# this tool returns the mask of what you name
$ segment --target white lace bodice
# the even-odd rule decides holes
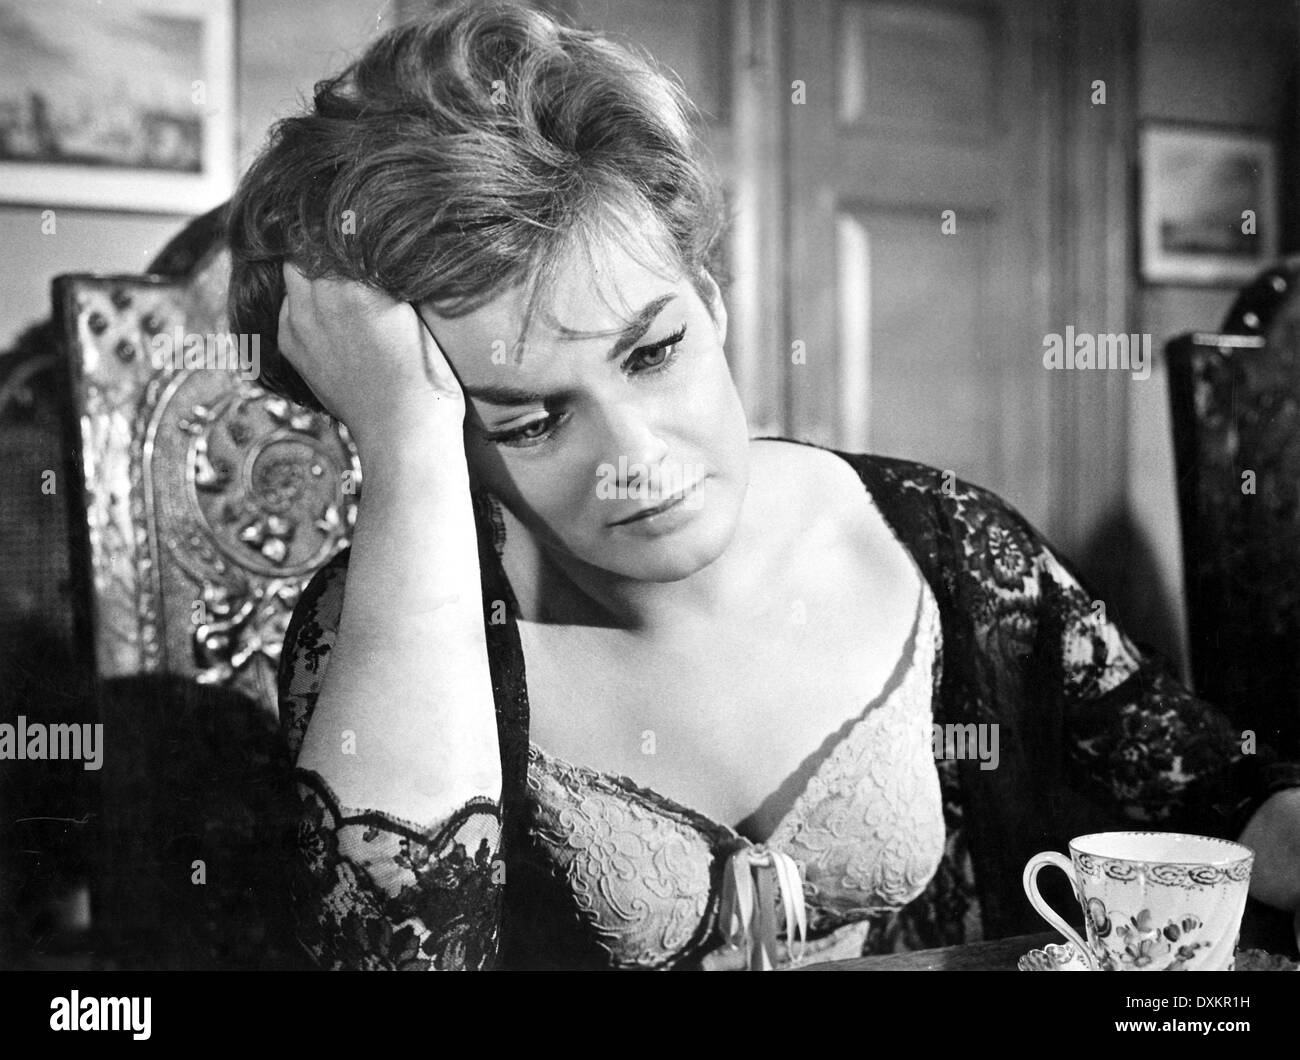
[[[801,866],[804,899],[814,928],[848,926],[907,904],[925,888],[944,854],[945,830],[940,786],[932,749],[932,699],[941,638],[938,604],[924,582],[912,635],[891,678],[819,765],[763,847],[786,854]],[[718,881],[729,858],[755,846],[735,831],[630,780],[568,763],[530,744],[528,779],[532,840],[553,872],[564,879],[579,912],[616,966],[659,967],[703,939],[720,942],[709,921],[717,915]]]

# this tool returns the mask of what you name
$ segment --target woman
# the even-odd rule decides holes
[[[1263,839],[1256,893],[1280,906],[1300,901],[1282,829],[1300,819],[1294,771],[1257,776],[1241,807],[1219,805],[1240,753],[1222,717],[1174,685],[1097,611],[1066,565],[998,498],[928,468],[750,435],[725,359],[726,311],[709,268],[720,214],[682,92],[641,57],[525,8],[479,4],[388,33],[340,76],[317,87],[314,113],[285,120],[242,184],[231,214],[233,328],[262,334],[266,384],[343,420],[358,445],[365,478],[354,542],[305,591],[283,648],[282,706],[300,800],[299,939],[327,967],[764,967],[801,955],[840,956],[1028,926],[1017,873],[1030,852],[1114,819],[1225,829],[1234,807],[1253,814],[1246,836]],[[933,722],[995,734],[998,766],[933,751]]]

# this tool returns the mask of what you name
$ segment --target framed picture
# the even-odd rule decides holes
[[[0,202],[189,214],[202,213],[231,195],[234,179],[234,0],[40,0],[0,0]]]
[[[1226,285],[1249,281],[1278,255],[1277,161],[1275,147],[1269,138],[1203,127],[1149,123],[1140,132],[1142,279],[1148,282]]]

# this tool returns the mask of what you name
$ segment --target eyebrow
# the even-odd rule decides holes
[[[607,357],[608,361],[616,358],[634,346],[642,337],[666,305],[678,297],[674,292],[656,298],[637,311],[625,327],[616,333],[618,337]],[[483,387],[465,388],[465,396],[496,405],[513,405],[541,403],[551,396],[539,391],[505,385],[488,385]],[[582,332],[560,325],[556,330],[563,341],[614,334],[616,332]]]

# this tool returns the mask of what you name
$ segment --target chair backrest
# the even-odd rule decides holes
[[[225,307],[230,255],[210,214],[192,226],[206,246],[195,252],[193,239],[174,240],[161,258],[190,267],[187,275],[63,275],[54,280],[55,324],[61,329],[72,390],[73,513],[73,564],[86,573],[83,642],[94,644],[94,667],[100,679],[167,672],[243,692],[275,714],[275,673],[284,632],[298,596],[313,574],[348,542],[359,494],[361,466],[345,429],[326,416],[305,410],[261,389],[256,378],[258,338],[229,336]]]
[[[1182,334],[1167,347],[1193,679],[1198,692],[1226,710],[1234,720],[1289,755],[1300,753],[1300,297],[1300,256],[1267,270],[1240,295],[1220,334]]]

